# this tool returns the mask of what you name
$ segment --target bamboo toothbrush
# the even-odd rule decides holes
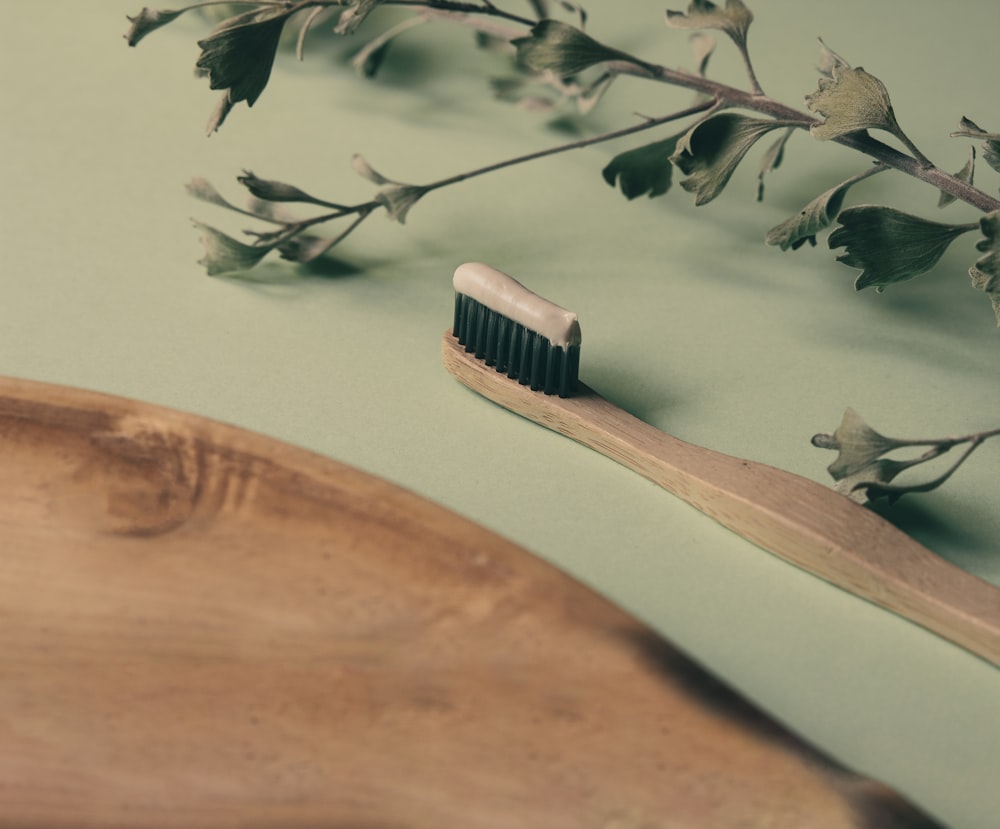
[[[443,357],[446,368],[465,385],[503,407],[573,439],[638,472],[758,546],[854,594],[903,616],[1000,667],[1000,590],[935,555],[876,514],[827,487],[788,472],[686,443],[641,421],[598,395],[578,380],[580,332],[577,316],[534,294],[508,275],[481,263],[465,263],[454,272],[456,298],[454,328],[443,336]]]

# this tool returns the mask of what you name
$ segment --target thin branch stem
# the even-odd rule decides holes
[[[638,124],[618,130],[552,147],[531,153],[508,159],[439,180],[425,186],[428,192],[501,169],[561,153],[617,139],[710,110],[717,106],[716,101],[707,101],[659,118],[649,118]]]
[[[725,106],[743,108],[780,119],[797,120],[804,128],[821,122],[817,118],[766,96],[758,95],[714,81],[699,75],[637,60],[620,62],[616,67],[621,74],[630,74],[708,94]],[[864,131],[836,137],[833,141],[867,155],[875,160],[925,182],[985,212],[991,212],[1000,208],[1000,200],[938,168],[921,155],[916,157],[900,152]]]
[[[438,11],[453,12],[464,14],[480,14],[500,18],[521,24],[528,27],[534,26],[539,20],[508,12],[503,10],[491,3],[460,2],[462,0],[385,0],[385,5],[425,8]],[[338,5],[342,3],[331,3],[331,5]]]
[[[821,122],[814,116],[783,104],[763,94],[746,48],[739,48],[753,89],[748,91],[717,82],[700,75],[656,64],[622,53],[625,59],[608,63],[608,67],[618,74],[631,75],[697,91],[709,96],[721,106],[743,108],[784,120],[796,121],[799,128],[806,128]],[[990,212],[1000,209],[1000,200],[942,170],[931,163],[904,134],[897,135],[911,154],[903,153],[863,131],[833,138],[835,142],[866,155],[883,164],[927,183],[984,212]],[[460,0],[385,0],[385,5],[419,8],[465,15],[484,15],[502,18],[530,28],[536,24],[536,20],[502,10],[491,2],[464,2]],[[608,138],[590,140],[500,163],[453,180],[459,180],[534,158],[573,149],[629,133],[625,131],[617,134],[611,133]],[[295,4],[275,2],[266,5],[290,5],[297,9],[312,6],[345,6],[349,0],[301,0]]]
[[[945,451],[957,445],[974,442],[980,443],[991,437],[1000,436],[1000,427],[997,428],[956,437],[929,439],[892,439],[900,446],[922,446],[945,447],[940,451]]]
[[[195,9],[221,5],[269,6],[270,7],[287,7],[289,4],[288,0],[203,0],[185,7],[183,11],[189,11]]]
[[[746,40],[742,38],[735,43],[739,52],[753,92],[755,96],[763,96],[764,92],[757,77],[747,46]]]
[[[857,487],[868,489],[869,497],[873,495],[890,497],[890,501],[909,493],[927,492],[937,488],[946,482],[968,458],[972,453],[987,437],[976,437],[953,464],[936,477],[919,484],[899,485],[872,483],[868,484],[862,483]],[[908,466],[912,466],[935,457],[947,451],[950,446],[938,452],[928,452],[926,457],[922,457],[911,462]],[[991,434],[1000,433],[999,429]]]
[[[925,168],[931,168],[935,166],[931,160],[926,156],[919,149],[900,128],[894,134],[906,147],[917,161]]]

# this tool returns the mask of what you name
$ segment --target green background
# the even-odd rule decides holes
[[[755,149],[720,199],[699,209],[679,186],[660,199],[629,202],[603,182],[599,171],[615,153],[656,136],[638,137],[510,169],[430,195],[413,209],[404,228],[375,214],[323,265],[304,269],[271,259],[241,279],[206,278],[191,216],[233,232],[247,223],[186,196],[183,182],[202,174],[234,201],[244,197],[234,178],[245,168],[338,202],[367,200],[374,190],[349,167],[356,151],[391,179],[425,182],[566,141],[547,116],[493,100],[486,79],[506,67],[502,58],[471,49],[469,32],[442,24],[423,27],[402,40],[379,82],[365,81],[344,64],[351,47],[318,30],[308,41],[304,63],[283,52],[269,86],[252,111],[239,104],[219,133],[206,139],[203,129],[217,96],[191,73],[207,24],[192,14],[129,50],[121,36],[140,3],[55,1],[6,5],[0,36],[0,124],[3,258],[0,273],[0,373],[130,396],[228,421],[313,449],[399,483],[518,542],[597,588],[654,626],[721,677],[839,760],[895,786],[954,827],[993,827],[1000,809],[1000,671],[929,633],[784,564],[614,463],[502,411],[461,388],[440,366],[439,342],[450,321],[452,271],[464,260],[488,261],[580,315],[584,335],[583,380],[647,421],[687,440],[785,468],[825,483],[830,454],[809,445],[812,433],[833,430],[849,405],[884,433],[916,437],[970,432],[1000,425],[999,335],[988,299],[969,285],[975,235],[963,236],[932,273],[880,295],[852,290],[855,272],[837,263],[824,243],[788,254],[762,244],[765,231],[868,162],[844,149],[797,135],[757,205]],[[963,115],[999,130],[994,60],[1000,12],[994,0],[953,4],[760,1],[749,42],[766,93],[799,108],[816,85],[817,38],[887,84],[901,126],[945,170],[963,166],[970,142],[947,137]],[[891,519],[949,560],[1000,585],[1000,445],[986,444],[943,490],[902,500]],[[692,66],[686,33],[666,28],[660,2],[587,2],[589,32],[602,41],[668,66]],[[691,93],[623,77],[582,126],[582,137],[687,106]],[[890,203],[940,221],[970,221],[976,213],[957,204],[939,213],[929,187],[889,174],[852,190],[849,203]],[[741,69],[729,44],[720,42],[711,76],[742,85]],[[999,178],[981,163],[978,184],[994,193]]]

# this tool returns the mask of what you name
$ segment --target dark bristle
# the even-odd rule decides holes
[[[453,331],[458,342],[466,351],[502,373],[535,391],[567,397],[576,392],[579,366],[579,346],[562,347],[553,345],[550,340],[463,294],[456,292]]]

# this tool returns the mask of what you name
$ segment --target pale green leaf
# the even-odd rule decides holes
[[[867,129],[882,129],[898,135],[900,132],[885,85],[862,68],[850,68],[840,63],[833,63],[830,77],[820,77],[817,91],[807,96],[806,101],[810,110],[824,117],[825,121],[812,125],[811,132],[818,139],[827,140]]]
[[[702,205],[717,197],[725,187],[739,163],[757,140],[770,131],[790,126],[791,122],[755,118],[737,113],[727,112],[704,119],[693,126],[678,142],[678,148],[670,160],[688,177],[680,183],[684,189],[695,194],[695,205]]]
[[[672,165],[670,159],[681,136],[676,135],[671,137],[620,153],[601,171],[603,176],[608,185],[615,186],[616,182],[625,196],[630,200],[647,193],[650,198],[664,194],[670,189],[672,177]]]
[[[877,164],[843,182],[821,194],[810,202],[797,213],[768,231],[765,240],[768,245],[778,245],[784,251],[790,248],[796,250],[805,243],[816,244],[816,235],[830,226],[840,213],[847,191],[857,183],[888,168]]]
[[[814,245],[816,241],[816,235],[830,226],[840,212],[846,193],[855,180],[848,180],[825,192],[811,201],[799,212],[768,231],[765,240],[768,245],[777,245],[784,251],[791,249],[796,250],[807,242]]]
[[[723,9],[708,0],[692,0],[686,12],[667,10],[666,15],[667,24],[673,28],[686,29],[714,29],[723,31],[738,44],[745,46],[749,27],[754,17],[741,0],[727,0]]]
[[[975,147],[970,147],[969,157],[963,168],[954,174],[955,178],[972,186],[974,178],[975,156]],[[944,207],[956,201],[956,196],[943,191],[941,191],[938,203],[938,207]]]
[[[828,468],[830,475],[838,481],[854,475],[868,467],[884,454],[904,444],[895,439],[886,437],[870,427],[853,408],[847,408],[844,413],[840,424],[832,435],[820,434],[813,437],[812,442],[815,446],[838,451],[838,456]]]
[[[957,438],[946,438],[935,440],[906,440],[886,437],[873,429],[851,409],[847,409],[840,425],[834,435],[818,434],[811,439],[814,446],[838,451],[838,457],[828,468],[838,491],[859,502],[885,497],[891,503],[905,494],[931,491],[945,482],[991,434],[1000,434],[1000,430]],[[897,485],[890,484],[901,472],[931,462],[961,443],[967,444],[966,449],[953,463],[934,477],[921,481]],[[892,459],[884,456],[903,447],[924,447],[925,451],[900,459]]]
[[[194,226],[203,232],[202,239],[205,255],[198,263],[204,265],[209,275],[217,275],[222,273],[247,270],[253,267],[272,249],[272,245],[260,246],[248,245],[235,239],[208,225],[195,221]]]
[[[529,69],[539,72],[550,71],[561,77],[572,76],[590,67],[604,62],[620,60],[635,62],[631,56],[605,46],[574,26],[552,19],[546,19],[535,25],[528,36],[511,41],[516,48],[519,61]]]
[[[952,241],[960,235],[974,229],[977,225],[954,225],[937,223],[891,208],[871,204],[845,209],[839,216],[840,225],[829,237],[830,248],[845,247],[846,253],[836,258],[847,266],[864,269],[854,284],[858,290],[871,286],[881,289],[887,285],[909,279],[927,271],[935,265]]]

